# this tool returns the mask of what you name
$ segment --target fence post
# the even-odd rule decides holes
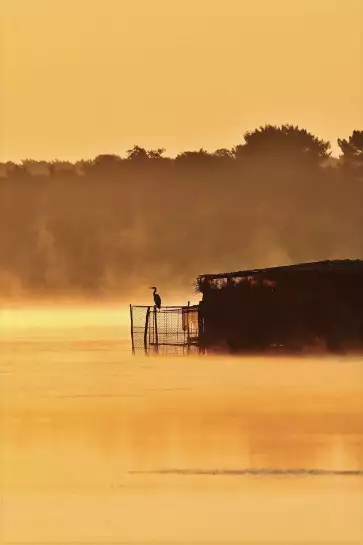
[[[189,356],[190,352],[190,332],[189,317],[189,313],[190,301],[188,301],[188,305],[187,320],[187,353]]]
[[[159,351],[158,339],[158,335],[157,316],[157,309],[155,305],[154,308],[154,324],[155,342],[155,350],[157,354]]]
[[[146,316],[145,324],[144,337],[144,346],[145,354],[149,353],[148,352],[148,347],[147,338],[149,321],[150,309],[150,305],[147,309]]]
[[[204,327],[204,303],[205,302],[201,301],[198,306],[198,335],[199,353],[204,355],[205,353],[205,348]]]
[[[133,311],[131,303],[130,306],[130,314],[131,332],[131,336],[132,350],[132,354],[135,355],[134,337],[133,317]]]

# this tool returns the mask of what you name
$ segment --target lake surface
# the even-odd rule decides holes
[[[88,308],[0,309],[0,544],[169,544],[359,544],[363,544],[363,360],[341,358],[184,358],[131,356],[128,335],[127,309]]]

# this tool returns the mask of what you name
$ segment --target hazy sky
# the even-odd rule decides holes
[[[170,155],[186,149],[229,147],[238,143],[244,131],[265,123],[296,123],[332,141],[349,135],[354,128],[363,128],[363,0],[1,0],[0,143],[0,160],[41,159],[63,158],[73,160],[95,156],[100,153],[123,153],[135,144],[147,147],[165,147]]]

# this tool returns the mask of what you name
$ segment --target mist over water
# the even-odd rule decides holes
[[[1,444],[2,539],[4,543],[174,543],[254,543],[290,543],[299,537],[301,543],[363,543],[363,360],[356,358],[207,358],[131,357],[126,308],[60,309],[50,307],[36,310],[1,309],[0,348]]]
[[[357,130],[346,140],[338,140],[342,153],[340,160],[330,157],[330,144],[305,130],[291,125],[276,126],[266,125],[244,135],[244,141],[229,149],[220,149],[211,154],[204,150],[183,152],[173,159],[164,155],[164,150],[148,150],[136,146],[127,152],[127,157],[103,154],[89,160],[76,163],[29,161],[0,164],[0,299],[28,298],[83,299],[91,297],[103,301],[132,299],[135,304],[143,299],[147,286],[156,285],[172,305],[180,297],[188,299],[193,293],[193,284],[198,274],[239,270],[329,259],[363,258],[362,215],[363,131]]]

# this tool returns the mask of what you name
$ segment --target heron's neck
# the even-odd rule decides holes
[[[153,293],[156,294],[157,289],[155,288],[154,287]]]

